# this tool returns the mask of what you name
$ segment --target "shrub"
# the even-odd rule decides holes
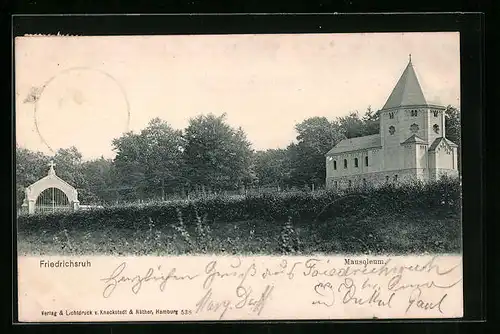
[[[218,195],[181,201],[120,205],[92,211],[60,212],[51,214],[18,216],[18,234],[21,240],[35,240],[66,252],[78,252],[81,248],[119,253],[127,247],[137,254],[150,254],[162,250],[168,253],[247,252],[277,252],[287,254],[320,251],[348,252],[389,251],[407,251],[415,248],[444,251],[455,251],[460,248],[460,215],[461,201],[460,184],[455,179],[444,179],[437,182],[425,184],[421,183],[407,184],[397,187],[389,185],[374,189],[355,189],[341,192],[322,190],[314,192],[295,191],[278,193],[250,194],[246,196],[226,196]]]
[[[201,229],[200,220],[205,221],[200,233],[206,233],[207,226],[221,222],[231,222],[249,220],[272,221],[280,224],[289,220],[323,221],[329,217],[364,216],[380,213],[407,213],[428,211],[439,212],[460,212],[461,201],[460,188],[457,180],[445,179],[438,182],[423,184],[415,183],[398,187],[390,186],[369,190],[360,189],[344,194],[330,191],[267,193],[237,197],[217,196],[211,198],[161,203],[120,205],[92,211],[60,212],[47,214],[18,216],[18,232],[49,230],[58,231],[66,229],[98,230],[104,226],[122,229],[147,229],[151,221],[158,222],[171,227],[175,226],[181,218],[187,230],[197,226]]]

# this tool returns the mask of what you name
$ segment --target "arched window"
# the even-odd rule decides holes
[[[394,175],[394,182],[397,182],[398,180],[398,175],[396,175],[398,174]]]
[[[368,156],[366,156],[365,159],[365,166],[368,166]]]
[[[389,129],[390,136],[391,134],[392,136],[395,132],[395,127],[394,126],[390,126]]]
[[[438,117],[438,111],[437,110],[433,110],[433,113],[434,117]]]
[[[334,181],[334,187],[337,188],[338,186],[338,182],[336,181]]]
[[[348,169],[347,168],[348,163],[347,165],[347,159],[344,159],[344,169]]]
[[[363,178],[363,186],[365,186],[366,188],[367,183],[365,178]]]
[[[394,112],[390,112],[389,114],[389,118],[392,119],[394,119]]]
[[[333,163],[334,170],[337,170],[337,167],[336,160],[334,160]]]
[[[389,182],[389,176],[386,176],[386,182]]]
[[[434,123],[433,128],[434,132],[437,134],[439,134],[439,129],[440,131],[439,125],[435,124]]]
[[[358,158],[355,158],[354,160],[354,164],[357,169],[358,166]]]
[[[415,117],[419,115],[418,114],[417,110],[411,110],[411,116]]]
[[[348,182],[348,186],[349,188],[352,187],[352,180],[349,180]]]

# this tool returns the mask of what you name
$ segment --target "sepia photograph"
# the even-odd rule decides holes
[[[81,321],[292,319],[454,318],[462,316],[462,213],[460,70],[460,37],[458,32],[400,33],[116,36],[27,36],[15,38],[15,95],[17,239],[20,318],[34,322]]]

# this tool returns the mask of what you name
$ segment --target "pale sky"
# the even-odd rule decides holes
[[[35,130],[34,103],[22,103],[33,87],[40,87],[53,78],[45,87],[37,103],[37,116],[39,131],[53,150],[75,145],[86,158],[114,157],[110,141],[128,129],[138,133],[153,117],[159,117],[178,129],[186,128],[189,119],[201,114],[227,114],[227,120],[234,127],[243,127],[254,149],[285,148],[296,136],[294,125],[311,116],[323,116],[332,119],[356,110],[364,113],[367,107],[377,110],[383,106],[408,62],[408,55],[412,53],[412,62],[427,100],[437,104],[459,106],[460,84],[459,33],[368,33],[364,34],[314,34],[268,35],[75,37],[16,37],[16,139],[19,146],[51,154]],[[131,119],[127,127],[127,101]]]

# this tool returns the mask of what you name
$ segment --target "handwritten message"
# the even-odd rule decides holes
[[[74,263],[90,262],[91,266],[55,266],[39,265],[62,260],[30,257],[19,258],[19,312],[21,321],[74,321],[227,320],[250,319],[261,320],[282,319],[355,319],[378,318],[445,318],[462,316],[462,264],[460,256],[392,257],[367,258],[334,256],[311,257],[160,257],[124,258],[92,257],[84,259],[72,259]]]

